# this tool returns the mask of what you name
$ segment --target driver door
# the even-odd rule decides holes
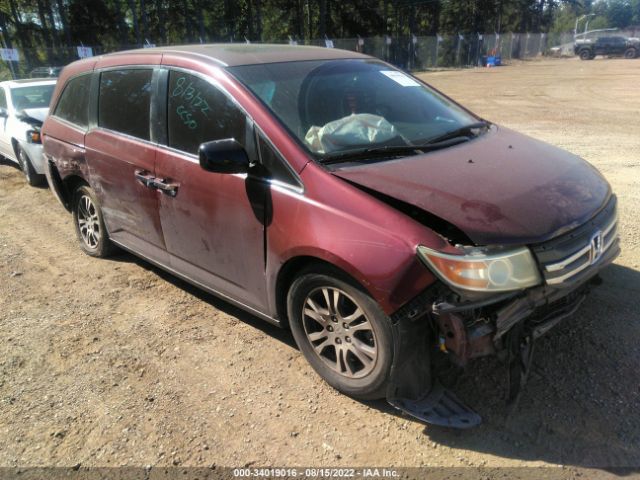
[[[177,272],[209,289],[230,297],[258,311],[265,311],[267,302],[265,274],[265,202],[268,188],[266,182],[247,174],[219,174],[205,171],[200,167],[197,154],[199,145],[204,142],[226,138],[236,138],[250,152],[255,152],[253,129],[246,117],[233,100],[203,77],[172,70],[168,73],[167,111],[167,148],[159,148],[156,161],[156,178],[167,186],[168,190],[159,189],[158,197],[161,223],[171,267]]]

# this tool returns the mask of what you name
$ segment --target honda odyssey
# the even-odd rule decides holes
[[[225,44],[154,48],[112,54],[78,61],[63,69],[42,131],[49,184],[72,216],[80,246],[89,256],[106,257],[118,246],[270,322],[290,328],[301,352],[320,376],[339,391],[360,399],[386,398],[396,407],[426,422],[467,428],[479,423],[480,417],[441,385],[443,360],[462,367],[475,357],[495,354],[508,363],[509,400],[514,402],[527,375],[535,340],[576,310],[598,278],[597,273],[619,254],[615,195],[599,172],[579,157],[480,118],[420,80],[381,61],[358,53],[317,47]]]

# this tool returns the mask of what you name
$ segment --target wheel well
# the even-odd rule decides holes
[[[71,212],[72,193],[81,185],[88,185],[88,183],[81,177],[77,175],[70,175],[65,178],[62,182],[62,194],[64,198],[65,207]],[[55,171],[59,175],[57,169],[53,170],[52,168],[52,172]]]
[[[16,138],[12,138],[11,141],[14,153],[16,155],[16,159],[18,156],[18,141]]]
[[[338,271],[353,281],[358,287],[363,288],[358,281],[342,269],[331,263],[316,257],[310,256],[300,256],[288,260],[279,271],[276,283],[276,308],[278,317],[283,327],[288,327],[287,302],[287,296],[291,286],[294,281],[302,271],[316,267],[320,269],[332,269]]]

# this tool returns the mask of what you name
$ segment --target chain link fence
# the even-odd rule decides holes
[[[528,59],[544,55],[565,56],[573,55],[573,33],[504,33],[502,34],[481,34],[390,37],[386,36],[322,39],[299,41],[294,43],[329,47],[357,51],[379,58],[406,70],[419,70],[439,68],[460,68],[486,65],[488,59],[504,63],[516,59]],[[18,59],[14,61],[3,58],[0,62],[0,80],[47,76],[48,73],[55,74],[55,70],[45,67],[62,67],[88,53],[94,56],[121,50],[140,48],[141,44],[109,48],[101,46],[62,47],[42,49],[17,49]],[[639,32],[604,32],[603,34],[632,36]]]

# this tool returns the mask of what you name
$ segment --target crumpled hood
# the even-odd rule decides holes
[[[43,123],[45,119],[48,114],[49,108],[45,107],[46,108],[38,108],[24,109],[19,112],[18,111],[19,115],[25,115],[42,123]],[[30,123],[32,122],[27,122]]]
[[[461,229],[476,245],[515,244],[529,244],[544,241],[585,222],[602,207],[611,194],[609,185],[596,169],[580,158],[563,150],[502,127],[492,127],[490,131],[475,139],[456,146],[418,156],[334,169],[334,174],[353,183],[413,205],[441,218]]]

